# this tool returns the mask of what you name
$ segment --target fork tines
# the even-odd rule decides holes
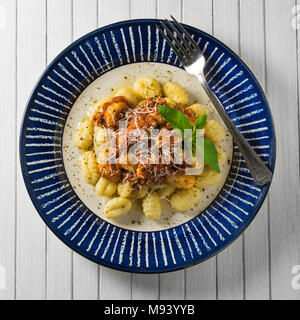
[[[165,19],[166,23],[160,21],[161,26],[162,24],[163,29],[158,25],[156,25],[160,33],[176,54],[181,60],[191,55],[194,51],[198,49],[197,45],[193,39],[183,26],[171,15],[173,21],[172,23],[167,19]],[[172,33],[170,29],[173,31]],[[165,30],[166,32],[162,31]]]

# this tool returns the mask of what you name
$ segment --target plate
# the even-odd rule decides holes
[[[67,117],[75,101],[86,87],[99,77],[112,70],[125,65],[140,62],[158,62],[182,68],[177,57],[159,34],[155,26],[159,20],[144,19],[120,22],[98,29],[84,36],[69,46],[57,56],[44,72],[34,89],[26,107],[20,134],[20,158],[22,171],[27,190],[36,209],[49,228],[67,245],[74,251],[99,264],[126,272],[152,273],[174,271],[202,262],[222,250],[240,235],[254,218],[262,204],[269,189],[269,185],[262,187],[255,185],[244,160],[238,149],[234,146],[232,166],[227,179],[220,193],[206,210],[183,224],[167,229],[148,232],[125,229],[101,219],[88,208],[78,197],[70,183],[63,164],[62,139]],[[238,56],[222,43],[213,37],[198,29],[185,25],[187,29],[204,53],[207,61],[205,72],[210,87],[218,97],[230,117],[256,151],[273,172],[276,158],[274,127],[270,110],[266,98],[255,77]]]

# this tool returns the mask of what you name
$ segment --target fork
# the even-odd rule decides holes
[[[250,145],[231,120],[224,109],[218,98],[210,88],[206,80],[204,73],[204,69],[206,62],[205,58],[198,46],[195,42],[192,37],[180,23],[171,15],[173,22],[172,24],[168,19],[165,20],[170,28],[170,29],[167,26],[164,22],[160,21],[163,29],[157,24],[156,25],[160,33],[173,50],[178,57],[185,70],[190,74],[196,76],[202,86],[226,125],[233,138],[245,160],[255,183],[260,186],[263,186],[272,181],[272,173]],[[174,33],[169,30],[172,29]]]

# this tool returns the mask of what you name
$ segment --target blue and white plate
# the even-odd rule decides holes
[[[260,187],[255,185],[244,160],[238,149],[234,148],[233,164],[226,182],[219,195],[205,211],[184,224],[163,231],[142,232],[123,229],[100,219],[83,204],[68,182],[68,178],[65,172],[62,153],[62,137],[65,123],[74,102],[83,90],[94,80],[105,73],[119,66],[137,62],[160,62],[180,67],[178,59],[158,33],[155,25],[159,20],[131,20],[110,25],[91,32],[73,43],[55,58],[40,78],[28,102],[23,121],[20,138],[20,156],[22,170],[26,186],[33,203],[40,215],[51,230],[66,244],[75,251],[95,262],[108,267],[125,271],[151,273],[177,270],[202,262],[223,249],[240,235],[253,219],[261,206],[270,186]],[[222,103],[227,113],[256,151],[273,171],[275,163],[275,136],[271,113],[266,99],[255,77],[243,62],[224,44],[202,31],[190,26],[185,26],[193,36],[208,61],[206,71],[209,84]]]

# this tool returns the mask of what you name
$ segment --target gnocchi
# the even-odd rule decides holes
[[[94,129],[94,146],[95,150],[102,149],[106,149],[107,134],[105,128],[99,126],[95,126]]]
[[[195,182],[195,177],[191,175],[182,175],[180,176],[176,176],[168,178],[168,182],[174,186],[178,187],[176,188],[180,188],[187,189],[192,188]]]
[[[194,118],[198,118],[204,115],[208,115],[208,111],[207,107],[204,106],[204,105],[197,103],[194,104],[188,107],[188,109],[192,110],[192,115]]]
[[[82,150],[88,150],[91,145],[92,145],[93,139],[93,127],[92,122],[90,118],[86,117],[81,122],[78,126],[75,132],[75,146]]]
[[[125,214],[130,210],[132,206],[132,202],[129,199],[120,197],[116,197],[111,199],[106,203],[104,211],[106,218],[111,219],[113,219]]]
[[[220,124],[215,120],[207,120],[207,123],[205,127],[205,136],[210,140],[215,143],[216,143],[220,142],[223,138],[224,134],[224,132]]]
[[[148,190],[148,186],[144,185],[145,186],[141,186],[138,190],[133,190],[131,193],[130,197],[134,198],[135,199],[140,199],[144,198],[147,194]]]
[[[101,196],[107,196],[109,197],[116,193],[117,189],[117,184],[103,177],[100,177],[100,178],[95,186],[95,190],[98,195]]]
[[[98,155],[96,161],[97,161],[98,169],[101,174],[101,175],[110,180],[116,182],[120,180],[120,176],[121,172],[119,167],[115,164],[113,164],[109,163],[108,154],[107,150],[102,150]]]
[[[164,186],[158,190],[158,193],[161,198],[164,198],[169,197],[173,194],[176,189],[176,186],[174,185],[168,184]]]
[[[201,193],[199,188],[193,187],[189,189],[182,189],[178,190],[171,196],[170,200],[172,204],[173,208],[179,211],[186,211],[190,209],[200,201],[201,197]]]
[[[171,99],[173,101],[178,104],[185,105],[188,103],[188,95],[185,89],[177,83],[175,82],[167,82],[167,83],[163,85],[163,92],[166,97]]]
[[[84,179],[88,184],[95,185],[98,181],[100,177],[100,175],[97,164],[95,155],[93,151],[86,151],[81,157],[80,163],[81,173]]]
[[[196,177],[195,185],[199,188],[203,188],[208,187],[214,185],[218,183],[220,178],[220,173],[217,172],[206,166],[205,166],[203,171],[201,175]]]
[[[132,105],[136,105],[138,103],[138,99],[136,94],[135,94],[133,90],[127,87],[121,87],[116,91],[115,96],[121,96],[125,97],[126,100]]]
[[[143,99],[150,98],[158,97],[161,96],[162,91],[159,82],[155,79],[151,77],[142,77],[134,82],[133,87],[135,93]]]
[[[160,197],[155,193],[150,193],[149,195],[144,198],[142,203],[143,211],[145,215],[148,219],[155,220],[161,217],[161,206]]]
[[[166,105],[170,107],[175,107],[176,103],[170,98],[166,97],[164,98],[165,102],[165,106]]]
[[[129,197],[133,190],[132,186],[128,183],[119,183],[117,188],[118,192],[121,197],[125,198]]]

